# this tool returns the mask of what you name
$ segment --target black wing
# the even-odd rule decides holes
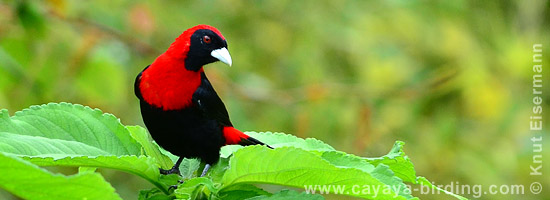
[[[139,85],[143,71],[144,71],[151,65],[149,65],[143,69],[137,76],[135,80],[134,87],[134,92],[136,96],[137,97],[141,100],[143,100],[139,86]]]
[[[193,101],[201,110],[206,117],[217,120],[222,126],[233,126],[230,120],[229,115],[224,104],[216,92],[207,78],[203,71],[201,74],[201,84],[198,88],[193,95]]]

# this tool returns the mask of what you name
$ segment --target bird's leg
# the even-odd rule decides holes
[[[200,177],[204,177],[210,168],[212,166],[210,164],[206,164],[204,168]]]
[[[179,167],[183,159],[183,157],[179,157],[179,158],[175,164],[171,169],[167,170],[160,168],[159,169],[161,174],[167,175],[170,174],[176,174],[181,176],[179,169]]]
[[[177,189],[178,187],[178,185],[170,185],[168,189],[169,190],[173,189]]]

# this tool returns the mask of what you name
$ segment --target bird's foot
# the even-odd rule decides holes
[[[178,188],[178,185],[170,185],[168,188],[169,191],[173,189],[174,189],[174,190]]]
[[[184,182],[184,180],[178,180],[177,182],[179,183],[175,185],[170,185],[168,188],[168,190],[175,189],[177,189],[179,184],[185,183]],[[168,171],[170,170],[166,170],[164,171]]]
[[[179,175],[181,176],[179,168],[174,167],[169,170],[167,170],[160,168],[159,169],[160,173],[164,175],[175,174]]]
[[[169,190],[173,189],[177,189],[178,187],[178,185],[170,185],[168,189]]]

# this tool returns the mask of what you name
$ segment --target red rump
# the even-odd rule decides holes
[[[225,145],[239,144],[239,142],[243,139],[247,139],[251,136],[249,136],[238,130],[233,127],[224,127],[223,130],[223,134],[226,141]]]

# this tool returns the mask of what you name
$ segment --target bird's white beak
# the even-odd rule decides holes
[[[230,55],[227,49],[225,47],[223,48],[217,49],[212,51],[211,54],[212,57],[216,58],[220,61],[229,65],[230,67],[232,64],[232,60]]]

